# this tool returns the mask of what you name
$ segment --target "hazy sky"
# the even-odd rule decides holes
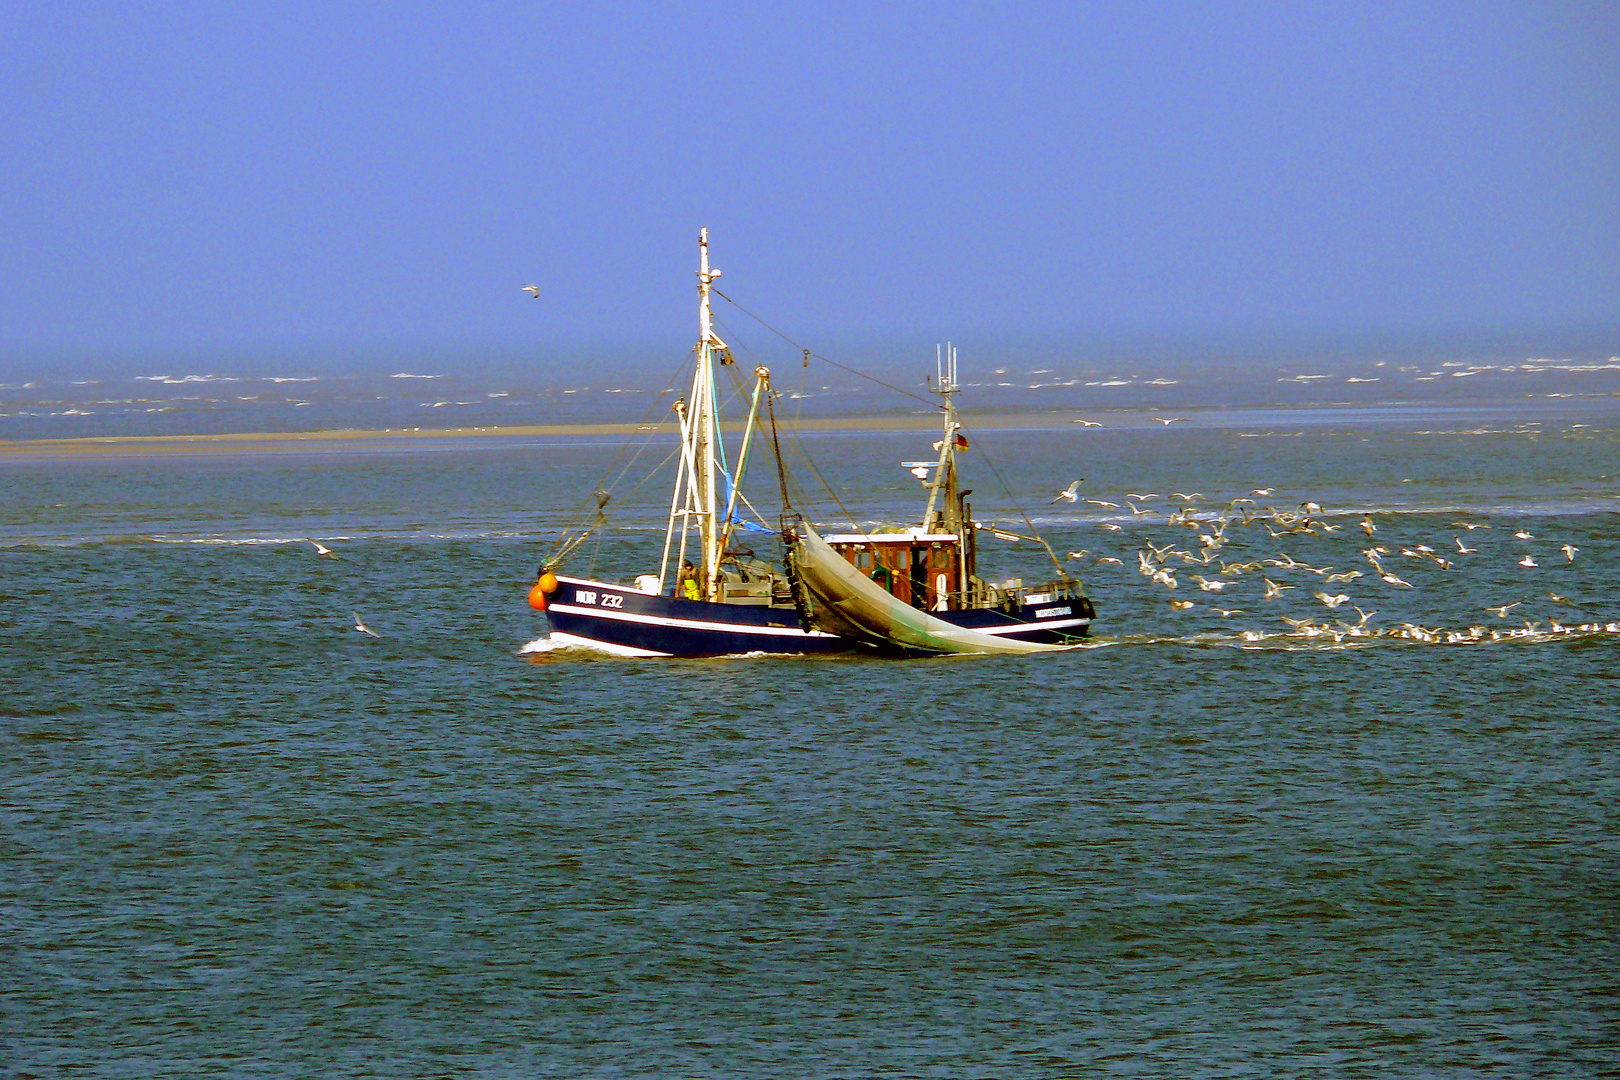
[[[1102,333],[1415,331],[1620,326],[1620,3],[816,4],[786,15],[759,4],[19,3],[0,12],[0,200],[0,369],[12,375],[166,356],[195,371],[241,365],[342,367],[351,357],[413,351],[453,365],[500,353],[558,358],[569,348],[684,348],[692,335],[695,232],[707,224],[727,292],[809,343],[860,338],[1059,338]]]

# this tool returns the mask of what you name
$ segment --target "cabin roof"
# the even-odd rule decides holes
[[[919,542],[940,543],[954,543],[959,539],[955,533],[929,533],[917,528],[891,533],[851,534],[830,534],[823,538],[828,544],[911,544]]]

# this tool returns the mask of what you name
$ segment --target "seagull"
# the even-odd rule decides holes
[[[1224,618],[1228,618],[1234,615],[1245,613],[1245,609],[1233,609],[1213,608],[1211,609]]]
[[[1192,608],[1195,604],[1191,601],[1175,600],[1171,600],[1171,607],[1175,610],[1186,610]]]
[[[1361,610],[1357,605],[1352,605],[1353,609],[1356,610],[1361,617],[1357,625],[1362,627],[1370,618],[1379,613],[1376,611],[1369,612]]]
[[[1096,560],[1096,565],[1100,565],[1109,564],[1123,566],[1123,563],[1120,559],[1112,557],[1101,557]]]
[[[1102,427],[1101,423],[1082,419],[1074,419],[1071,422],[1086,428],[1098,428]]]
[[[1539,565],[1532,555],[1527,554],[1516,564],[1522,567],[1533,568]]]
[[[1083,501],[1089,504],[1095,505],[1102,508],[1119,508],[1119,504],[1110,501],[1088,498]]]
[[[1274,491],[1274,488],[1267,487],[1269,488],[1259,488],[1251,489],[1251,495],[1265,497],[1272,495]]]
[[[1126,493],[1125,497],[1129,500],[1138,501],[1143,501],[1160,497],[1157,493]]]
[[[1185,422],[1187,418],[1181,417],[1166,418],[1158,417],[1151,418],[1167,427],[1176,422]]]
[[[1112,523],[1100,523],[1097,528],[1110,531],[1122,531],[1122,526]]]
[[[1478,549],[1472,548],[1465,546],[1459,537],[1454,538],[1460,554],[1465,554],[1476,553]]]
[[[1076,502],[1078,497],[1077,493],[1079,484],[1083,478],[1073,481],[1051,501],[1054,504],[1060,501],[1066,501],[1070,503]]]
[[[306,541],[310,543],[315,547],[317,555],[336,559],[338,558],[330,548],[310,538],[306,538]]]
[[[1572,562],[1575,554],[1579,549],[1570,544],[1566,543],[1561,549],[1566,555],[1568,561]]]
[[[521,291],[529,292],[537,301],[540,297],[540,290],[538,286],[534,284],[527,284],[521,287]]]
[[[1469,531],[1480,529],[1487,529],[1492,527],[1488,525],[1462,521],[1452,523],[1457,527],[1461,527]]]
[[[1523,603],[1523,600],[1509,604],[1493,607],[1488,607],[1484,610],[1496,612],[1498,618],[1505,618],[1509,611]]]
[[[1522,528],[1513,534],[1515,538],[1521,540],[1528,540],[1533,539],[1533,535],[1526,529]]]
[[[353,612],[355,623],[354,630],[376,638],[381,636],[373,631],[364,624],[357,612]]]
[[[1330,595],[1324,592],[1316,592],[1313,595],[1331,609],[1336,609],[1342,604],[1346,602],[1351,598],[1346,594],[1342,594]]]
[[[1387,583],[1398,587],[1413,588],[1411,584],[1401,579],[1393,573],[1385,572],[1380,575],[1381,579]]]
[[[1556,603],[1570,604],[1568,597],[1555,593],[1550,592],[1547,597]]]
[[[1090,552],[1086,548],[1079,551],[1072,551],[1067,553],[1067,558],[1078,561],[1083,559]]]
[[[1288,586],[1279,584],[1268,579],[1263,579],[1266,584],[1266,592],[1264,598],[1267,599],[1280,598],[1282,592],[1294,588],[1293,586]]]
[[[1371,518],[1370,514],[1364,514],[1360,526],[1366,535],[1370,537],[1377,529]]]

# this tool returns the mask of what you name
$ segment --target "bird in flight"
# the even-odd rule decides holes
[[[1509,611],[1523,603],[1523,601],[1522,601],[1494,607],[1488,607],[1484,610],[1495,612],[1498,618],[1505,618]]]
[[[317,555],[336,559],[338,558],[330,548],[310,538],[306,538],[306,541],[312,544],[316,550]]]
[[[1073,419],[1071,422],[1086,428],[1099,428],[1103,426],[1098,422],[1082,419]]]
[[[1332,595],[1322,592],[1316,592],[1314,596],[1331,609],[1335,609],[1350,599],[1348,595],[1343,593]]]
[[[1187,418],[1181,417],[1164,418],[1160,417],[1151,418],[1167,427],[1176,422],[1186,422]]]
[[[1110,501],[1088,498],[1082,501],[1104,508],[1119,508],[1119,504]]]
[[[1465,546],[1459,537],[1454,538],[1460,554],[1476,553],[1478,549]]]
[[[1533,539],[1533,535],[1526,529],[1522,528],[1513,534],[1516,539],[1523,540],[1528,540]]]
[[[1077,493],[1079,484],[1083,478],[1072,481],[1067,488],[1059,492],[1056,497],[1050,501],[1054,504],[1061,501],[1066,501],[1070,503],[1075,503],[1078,497]]]
[[[1360,526],[1367,536],[1371,537],[1376,530],[1376,527],[1371,518],[1370,514],[1364,514]]]
[[[1574,555],[1580,549],[1570,544],[1566,543],[1561,549],[1566,555],[1568,561],[1572,562]]]
[[[1517,563],[1520,567],[1533,568],[1539,565],[1532,555],[1527,554]]]
[[[352,613],[354,617],[355,624],[353,628],[355,631],[360,632],[375,638],[379,638],[381,636],[365,625],[357,611]]]
[[[1269,599],[1280,598],[1282,592],[1293,588],[1293,586],[1288,586],[1280,584],[1264,578],[1266,586],[1265,599]]]
[[[540,290],[538,286],[534,284],[527,284],[521,287],[521,291],[529,292],[537,301],[540,297]]]

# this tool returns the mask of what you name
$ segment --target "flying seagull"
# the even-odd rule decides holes
[[[1051,501],[1054,504],[1060,501],[1066,501],[1070,503],[1076,502],[1078,497],[1077,493],[1079,484],[1083,478],[1073,481]]]
[[[1181,417],[1166,418],[1158,417],[1151,418],[1167,427],[1176,422],[1185,422],[1187,418]]]
[[[1098,422],[1082,419],[1074,419],[1070,421],[1086,428],[1099,428],[1103,426]]]
[[[527,284],[521,287],[521,291],[529,292],[537,301],[540,297],[540,290],[538,286],[534,284]]]
[[[338,558],[330,548],[310,538],[306,538],[306,541],[312,544],[316,550],[317,555],[336,559]]]
[[[376,638],[381,636],[364,624],[357,611],[352,613],[355,621],[354,630]]]

